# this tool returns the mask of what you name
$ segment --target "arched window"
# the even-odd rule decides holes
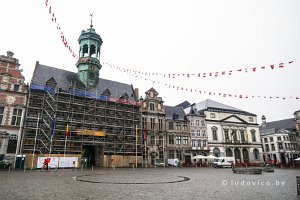
[[[226,151],[226,157],[232,157],[233,156],[232,151],[230,148],[227,148]]]
[[[252,140],[252,142],[256,142],[256,132],[253,128],[250,132],[251,132]]]
[[[83,47],[82,51],[83,57],[87,57],[88,55],[88,45],[86,44],[84,45],[83,46]]]
[[[240,150],[237,148],[235,148],[234,151],[236,162],[239,163],[241,162],[241,157]]]
[[[254,157],[255,160],[259,160],[260,158],[258,149],[254,149],[253,151]]]
[[[90,57],[92,57],[96,58],[97,57],[96,53],[96,49],[95,45],[91,45],[90,48]]]
[[[16,152],[18,137],[17,135],[13,134],[12,136],[11,134],[8,142],[7,151],[7,153],[14,153],[12,154],[16,153]]]
[[[244,162],[249,162],[249,154],[247,149],[245,148],[244,147],[242,151]]]
[[[220,157],[220,152],[219,148],[214,148],[213,151],[213,155],[216,157]]]
[[[212,129],[212,132],[213,140],[218,140],[217,134],[217,130],[218,128],[214,126],[215,127],[210,128]]]

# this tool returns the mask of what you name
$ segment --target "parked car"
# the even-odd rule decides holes
[[[12,162],[10,160],[2,159],[4,160],[0,161],[0,169],[8,169],[11,165],[12,167]]]
[[[158,167],[166,167],[169,165],[165,162],[164,161],[163,159],[158,159],[156,160],[155,161],[155,166]]]

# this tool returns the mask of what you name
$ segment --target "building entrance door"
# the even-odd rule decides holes
[[[95,162],[95,148],[97,148],[93,145],[83,145],[82,148],[82,163],[84,167],[91,167],[93,165],[94,167],[96,163]]]

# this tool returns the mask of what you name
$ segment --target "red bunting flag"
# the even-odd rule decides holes
[[[198,73],[198,77],[202,76],[200,75],[202,74]]]
[[[279,63],[279,66],[277,67],[282,68],[284,67],[283,64],[285,63]]]
[[[225,71],[224,72],[223,70],[222,75],[225,75]]]
[[[290,64],[294,62],[295,61],[289,61],[288,63]]]
[[[256,67],[252,68],[253,72],[257,71],[256,70]]]
[[[274,69],[274,65],[270,65],[271,69]]]
[[[51,5],[49,8],[49,12],[51,15]]]

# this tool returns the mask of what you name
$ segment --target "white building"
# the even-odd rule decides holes
[[[207,143],[210,155],[213,155],[219,157],[221,156],[234,157],[239,164],[239,162],[246,163],[260,163],[264,160],[262,154],[263,154],[259,131],[257,120],[257,115],[235,108],[225,105],[208,99],[198,103],[193,106],[197,111],[205,115],[205,121],[207,137]],[[185,113],[188,114],[192,108],[189,107],[185,109]]]
[[[290,164],[294,162],[292,161],[300,156],[300,150],[299,137],[297,134],[297,130],[295,124],[294,118],[287,119],[270,122],[266,122],[266,117],[262,115],[262,125],[259,127],[264,151],[264,159],[267,163],[276,161],[276,163],[285,164]]]

